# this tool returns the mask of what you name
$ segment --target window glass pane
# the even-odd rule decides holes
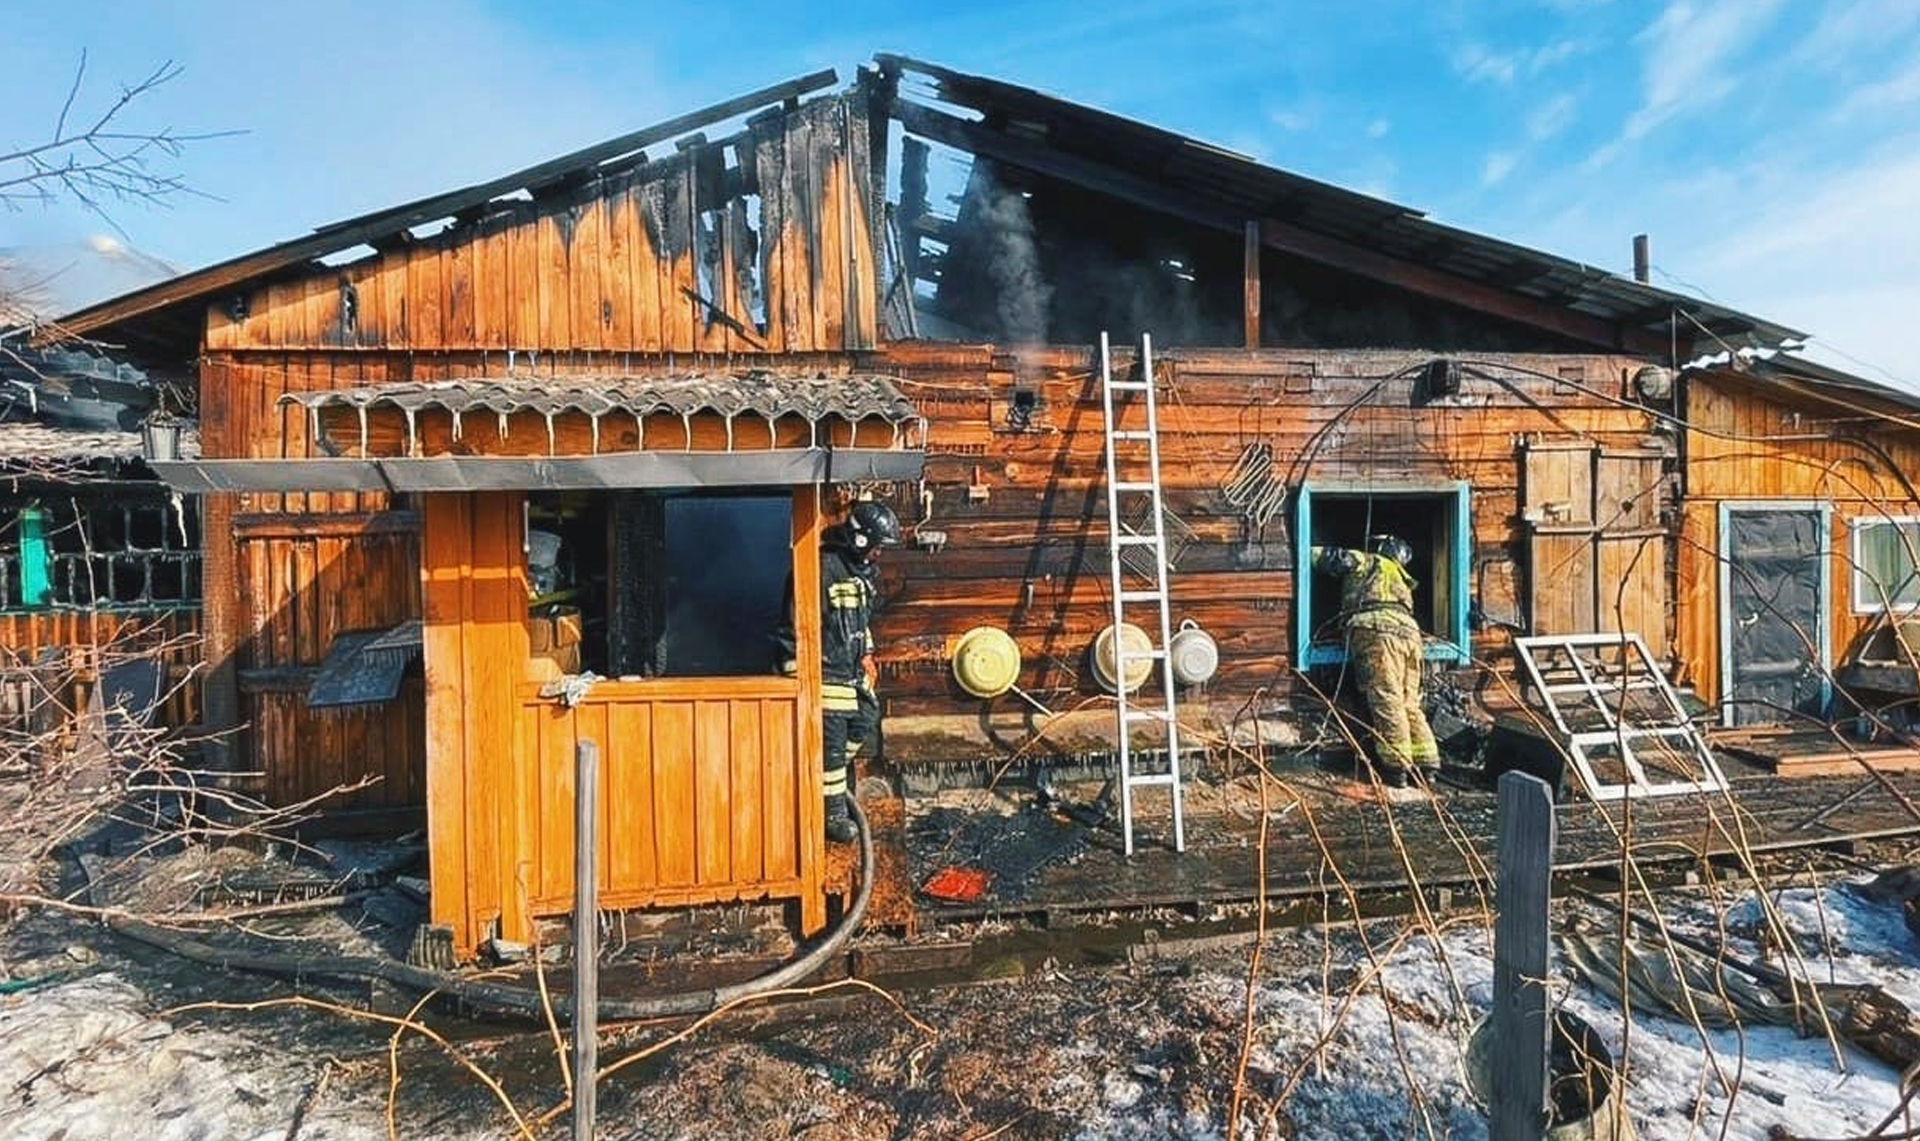
[[[1875,611],[1890,607],[1895,609],[1910,608],[1920,603],[1920,574],[1916,574],[1915,553],[1920,550],[1920,521],[1859,523],[1854,586],[1854,602],[1856,610]]]

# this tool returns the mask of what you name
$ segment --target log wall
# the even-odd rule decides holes
[[[1620,397],[1631,360],[1601,355],[1498,355],[1484,372],[1499,379],[1466,378],[1457,397],[1417,403],[1410,370],[1427,358],[1406,353],[1281,350],[1168,350],[1158,361],[1162,474],[1167,509],[1187,530],[1171,580],[1174,622],[1193,617],[1219,642],[1222,663],[1211,689],[1217,699],[1288,688],[1293,644],[1291,502],[1262,527],[1251,527],[1221,490],[1243,448],[1267,441],[1290,489],[1306,481],[1379,488],[1472,486],[1472,592],[1489,604],[1522,605],[1529,587],[1522,510],[1522,448],[1543,439],[1624,452],[1645,450],[1653,418]],[[1096,634],[1110,621],[1101,403],[1097,359],[1089,350],[1056,348],[1006,352],[983,346],[897,344],[880,355],[930,422],[925,485],[893,489],[903,517],[946,536],[940,550],[903,550],[885,563],[890,601],[877,632],[892,714],[949,713],[975,707],[950,679],[948,656],[957,635],[980,623],[1008,629],[1023,651],[1022,687],[1043,694],[1094,693],[1084,654]],[[1015,389],[1034,392],[1037,409],[1023,431],[1007,422]],[[1666,542],[1656,539],[1648,561],[1666,579]],[[1664,628],[1670,620],[1662,606],[1630,618]],[[1476,638],[1476,653],[1505,644],[1497,631]],[[1143,427],[1143,409],[1124,412],[1121,427]],[[1613,488],[1615,500],[1646,489]]]

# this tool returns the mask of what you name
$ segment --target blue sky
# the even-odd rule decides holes
[[[135,107],[134,122],[247,132],[191,147],[177,167],[207,198],[180,198],[169,209],[119,208],[115,220],[137,247],[188,266],[207,264],[344,217],[491,176],[783,78],[831,65],[846,79],[878,50],[896,51],[1031,86],[1212,141],[1274,164],[1422,209],[1442,221],[1624,271],[1634,232],[1652,234],[1655,281],[1810,330],[1832,364],[1920,387],[1906,337],[1920,310],[1920,5],[1912,0],[1511,0],[1386,3],[1274,0],[942,4],[557,0],[538,5],[489,0],[341,0],[322,6],[194,0],[135,4],[71,1],[35,7],[0,68],[1,146],[44,135],[84,48],[94,100],[171,58],[185,73]],[[71,239],[100,231],[100,222],[73,210],[0,214],[0,246]]]

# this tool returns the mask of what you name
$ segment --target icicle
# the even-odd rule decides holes
[[[364,403],[356,406],[359,425],[360,456],[365,459],[369,454],[369,424],[368,407]]]
[[[496,411],[497,423],[497,436],[501,439],[506,439],[509,434],[509,418],[507,410],[501,409]]]
[[[691,422],[691,412],[682,412],[683,426],[685,434],[685,445],[683,450],[690,452],[693,450],[693,440]]]
[[[178,530],[182,549],[191,549],[185,526],[183,495],[181,491],[175,489],[169,491],[169,498]]]
[[[726,451],[730,453],[734,450],[734,414],[727,414],[724,418],[725,427]]]
[[[635,409],[632,413],[635,422],[636,432],[636,451],[645,451],[645,416],[639,411]]]
[[[591,435],[591,454],[599,455],[600,426],[601,413],[595,412],[590,415]]]
[[[512,375],[516,366],[517,350],[510,348],[507,353],[508,358],[507,373],[510,377]]]
[[[415,409],[410,405],[403,409],[407,426],[406,430],[407,438],[407,454],[411,456],[418,456],[420,452],[417,430]]]
[[[319,440],[321,435],[319,409],[318,404],[308,406],[309,420],[309,441]]]
[[[771,414],[763,414],[768,426],[769,436],[769,450],[777,449],[778,444],[777,439],[776,422],[776,417]]]
[[[452,417],[452,439],[459,442],[463,437],[463,410],[454,407],[451,411]]]
[[[555,426],[554,413],[550,410],[544,413],[548,441],[549,455],[557,455],[557,446],[555,436]]]

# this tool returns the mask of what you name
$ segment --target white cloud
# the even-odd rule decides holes
[[[1916,53],[1898,71],[1881,81],[1860,86],[1849,92],[1835,112],[1835,117],[1843,120],[1865,112],[1878,111],[1920,102],[1920,53]]]
[[[1770,24],[1782,0],[1743,0],[1708,5],[1677,0],[1635,38],[1645,48],[1642,60],[1643,101],[1621,130],[1622,140],[1638,140],[1682,111],[1704,107],[1724,98],[1738,86],[1739,77],[1733,68],[1737,55]]]
[[[1920,307],[1920,284],[1910,269],[1920,262],[1920,215],[1910,205],[1920,199],[1920,135],[1909,135],[1831,169],[1768,170],[1778,157],[1762,155],[1751,167],[1694,189],[1673,188],[1657,213],[1671,219],[1678,233],[1708,233],[1701,220],[1727,218],[1713,239],[1674,250],[1680,274],[1738,307],[1804,330],[1855,358],[1830,363],[1872,378],[1887,369],[1910,385],[1920,383],[1920,369],[1912,365],[1911,328]]]
[[[1526,134],[1532,140],[1538,142],[1550,139],[1558,135],[1573,121],[1578,104],[1574,94],[1562,92],[1535,108],[1526,117]]]
[[[1523,47],[1501,53],[1480,42],[1469,42],[1456,49],[1452,62],[1455,71],[1469,83],[1489,82],[1505,85],[1523,77],[1535,76],[1583,53],[1588,45],[1581,40],[1561,39],[1530,49]]]
[[[1383,118],[1377,118],[1369,123],[1365,132],[1367,137],[1375,139],[1381,138],[1388,134],[1391,128],[1390,122]]]
[[[1483,44],[1468,43],[1455,52],[1453,63],[1456,72],[1470,83],[1487,82],[1510,83],[1514,79],[1519,67],[1519,58],[1513,54],[1497,54]]]
[[[1796,43],[1788,58],[1795,63],[1836,69],[1848,67],[1860,52],[1874,49],[1901,35],[1920,20],[1920,6],[1909,0],[1851,0],[1847,3],[1830,3],[1823,6],[1820,19],[1810,31]]]
[[[1492,187],[1505,180],[1517,166],[1520,157],[1513,151],[1502,151],[1489,154],[1484,161],[1480,184],[1484,187]]]
[[[1301,109],[1275,108],[1267,111],[1267,117],[1274,125],[1287,132],[1296,133],[1309,129],[1313,124],[1313,115]]]

